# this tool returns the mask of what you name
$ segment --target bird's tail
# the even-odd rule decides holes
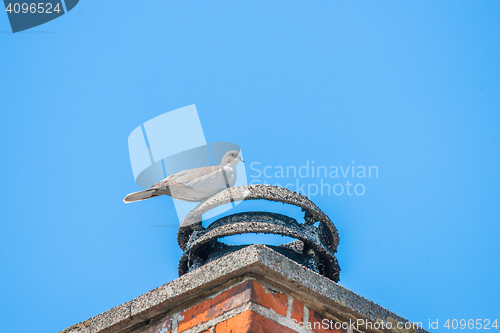
[[[127,195],[124,199],[124,203],[129,203],[143,200],[151,198],[157,196],[157,189],[146,189],[146,190],[135,192]]]

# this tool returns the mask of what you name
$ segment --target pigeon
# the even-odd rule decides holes
[[[213,166],[203,167],[181,171],[172,175],[153,185],[148,189],[130,194],[125,197],[123,201],[129,203],[143,200],[163,195],[168,195],[176,199],[191,202],[201,202],[230,186],[234,186],[237,176],[236,166],[239,161],[244,162],[239,151],[233,150],[226,153],[222,159],[221,164],[217,166]]]

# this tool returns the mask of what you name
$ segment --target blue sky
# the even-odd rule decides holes
[[[123,196],[136,190],[128,154],[127,137],[134,128],[159,114],[195,103],[208,141],[229,141],[241,145],[247,164],[258,161],[263,166],[302,166],[308,161],[327,166],[376,165],[380,176],[362,181],[367,188],[363,196],[316,195],[311,199],[329,215],[339,230],[341,241],[338,251],[342,285],[413,321],[457,319],[498,319],[500,312],[499,178],[500,108],[500,3],[493,1],[256,1],[241,3],[226,1],[157,2],[143,3],[85,0],[63,17],[23,33],[11,34],[6,13],[0,16],[0,154],[1,158],[0,225],[0,320],[3,332],[56,332],[136,297],[177,277],[177,263],[181,253],[176,243],[177,218],[171,198],[161,198],[128,205],[122,203]],[[281,183],[283,179],[269,179],[270,183]]]

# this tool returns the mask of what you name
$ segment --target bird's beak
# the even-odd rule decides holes
[[[238,155],[237,159],[242,162],[244,163],[245,162],[241,156],[242,155]]]

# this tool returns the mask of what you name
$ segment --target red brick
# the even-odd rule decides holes
[[[206,300],[181,312],[179,319],[178,331],[180,332],[195,326],[219,315],[227,311],[237,307],[249,301],[251,297],[251,288],[250,281],[248,281],[230,289],[230,290],[225,291],[211,299]]]
[[[304,319],[304,305],[296,300],[294,300],[292,304],[292,306],[291,319],[295,320],[298,323],[303,323]]]
[[[155,333],[159,332],[163,329],[168,329],[165,331],[161,331],[166,333],[171,332],[171,327],[172,321],[169,317],[168,319],[162,321],[144,330],[141,330],[140,333]]]
[[[310,310],[309,322],[311,326],[310,327],[314,332],[319,333],[345,333],[345,330],[341,329],[335,329],[335,321],[329,319],[323,316],[317,312],[313,310]],[[327,319],[327,324],[331,329],[324,329],[325,325],[323,325],[323,320]]]
[[[287,296],[279,292],[271,291],[260,283],[253,280],[249,280],[221,293],[213,298],[201,302],[181,312],[179,322],[178,331],[181,332],[218,316],[230,310],[250,301],[256,303],[273,310],[277,313],[286,316],[287,300]]]
[[[254,312],[249,310],[218,324],[216,327],[216,333],[294,333],[295,331],[281,325]]]
[[[282,316],[286,316],[287,306],[287,301],[288,297],[284,294],[279,292],[270,290],[263,285],[255,281],[251,281],[253,286],[252,301],[274,311]]]

